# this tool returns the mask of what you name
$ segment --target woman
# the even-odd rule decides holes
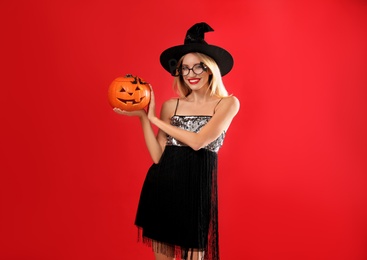
[[[162,66],[175,77],[174,85],[180,97],[171,99],[163,103],[160,119],[155,114],[155,102],[153,90],[151,90],[151,99],[148,112],[144,110],[129,112],[114,108],[116,112],[123,115],[138,116],[141,122],[147,147],[154,162],[147,174],[142,190],[135,223],[139,228],[143,241],[152,247],[157,260],[186,259],[204,259],[215,260],[219,259],[218,243],[217,182],[217,152],[222,145],[225,135],[232,121],[239,109],[239,102],[236,97],[228,95],[221,78],[233,68],[233,59],[230,53],[219,47],[207,44],[204,40],[204,33],[214,30],[205,23],[198,23],[191,27],[187,32],[184,44],[167,49],[161,54],[160,61]],[[156,137],[154,133],[151,123],[160,128]]]

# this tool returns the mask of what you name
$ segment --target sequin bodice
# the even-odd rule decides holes
[[[211,118],[211,116],[188,116],[174,115],[171,119],[171,125],[178,127],[185,130],[197,133],[206,123],[208,123]],[[209,150],[213,152],[218,152],[223,143],[225,135],[224,131],[218,138],[203,148]],[[167,137],[167,141],[166,145],[182,146],[186,146],[187,145],[174,138],[168,135]]]

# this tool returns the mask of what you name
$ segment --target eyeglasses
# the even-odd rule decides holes
[[[199,62],[201,63],[196,64],[191,68],[190,68],[187,66],[182,66],[178,67],[177,72],[178,70],[179,75],[185,76],[189,75],[190,71],[192,70],[194,74],[199,75],[203,73],[203,72],[208,70],[208,68],[203,62]]]

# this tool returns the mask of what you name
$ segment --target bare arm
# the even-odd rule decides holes
[[[159,129],[158,133],[156,137],[155,134],[150,122],[145,111],[145,110],[134,111],[130,112],[121,110],[117,108],[114,108],[114,111],[119,114],[131,116],[138,116],[140,120],[143,132],[146,145],[149,152],[154,163],[158,163],[163,152],[165,146],[166,138],[166,134],[160,130]]]
[[[154,132],[150,123],[146,115],[140,118],[140,120],[144,135],[145,142],[152,159],[154,163],[158,163],[163,152],[165,143],[165,133],[160,130],[158,132],[157,136],[155,136]]]
[[[200,132],[196,133],[184,130],[171,125],[155,116],[154,111],[154,93],[151,98],[151,105],[148,113],[148,117],[150,121],[160,129],[169,135],[179,140],[189,146],[194,150],[198,150],[207,145],[211,142],[218,138],[223,131],[227,130],[231,123],[233,118],[237,114],[240,105],[238,100],[236,97],[232,96],[225,98],[222,101],[218,106],[216,112],[212,118],[205,126],[201,128]]]

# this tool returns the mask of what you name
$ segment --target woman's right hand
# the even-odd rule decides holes
[[[140,118],[146,115],[146,111],[143,109],[133,111],[129,111],[123,110],[119,108],[115,108],[117,107],[113,108],[113,111],[117,113],[117,114],[129,116],[138,116]]]

